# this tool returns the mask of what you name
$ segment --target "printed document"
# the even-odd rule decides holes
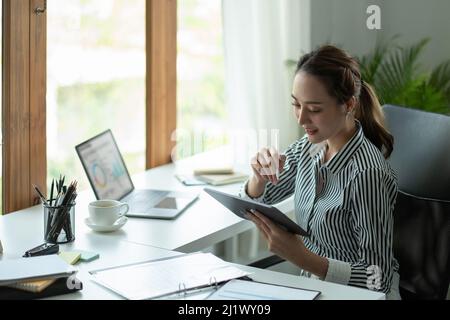
[[[208,298],[210,300],[313,300],[321,293],[318,291],[314,291],[290,287],[282,286],[251,281],[245,281],[236,279],[228,282]]]

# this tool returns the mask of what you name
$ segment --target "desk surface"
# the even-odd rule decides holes
[[[83,283],[83,290],[76,293],[53,297],[50,299],[78,300],[83,299],[96,300],[113,299],[111,300],[121,299],[120,296],[93,281],[88,271],[97,269],[146,261],[178,255],[182,253],[124,241],[114,236],[106,237],[98,234],[86,233],[77,238],[73,243],[61,245],[61,250],[90,250],[100,253],[99,259],[88,263],[79,263],[75,266],[78,270],[77,276]],[[258,281],[290,286],[321,291],[319,299],[328,300],[346,299],[357,300],[362,299],[367,300],[384,299],[384,294],[358,288],[345,286],[307,278],[244,266],[238,265],[238,267],[250,272],[253,279]],[[1,259],[18,258],[25,251],[38,242],[40,237],[20,233],[12,242],[8,237],[8,247]],[[5,230],[10,224],[0,217],[0,224]],[[202,298],[202,296],[192,296],[188,298]]]
[[[226,210],[203,192],[197,202],[175,220],[171,221],[149,219],[131,218],[122,229],[112,233],[95,233],[84,224],[84,220],[88,215],[87,204],[95,198],[92,192],[83,192],[77,201],[76,214],[76,239],[73,243],[61,245],[61,250],[88,250],[100,253],[100,259],[89,263],[83,263],[76,265],[79,271],[78,276],[83,282],[84,288],[81,292],[57,297],[59,299],[121,299],[118,295],[104,288],[92,281],[88,270],[151,260],[178,254],[175,250],[183,252],[199,251],[253,227],[251,223],[241,219]],[[0,260],[19,257],[27,250],[43,242],[43,211],[40,205],[19,211],[0,218],[0,234],[4,249],[4,254],[0,256]],[[322,291],[321,299],[384,299],[384,294],[322,281],[265,270],[242,266],[241,267],[253,273],[254,280],[293,286]],[[175,165],[166,165],[136,176],[134,182],[137,188],[145,187],[158,189],[187,190],[173,176]],[[239,186],[233,185],[220,189],[231,193],[236,192]],[[289,204],[280,204],[281,209],[288,210]],[[201,186],[188,189],[201,191]]]

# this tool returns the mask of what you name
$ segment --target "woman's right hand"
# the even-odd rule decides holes
[[[280,155],[275,148],[262,148],[251,160],[251,166],[254,174],[252,179],[253,181],[253,185],[258,189],[265,187],[266,183],[270,181],[272,184],[276,185],[279,179],[279,175],[283,170],[284,164],[286,160],[286,155]]]

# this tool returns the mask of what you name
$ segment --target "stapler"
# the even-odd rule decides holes
[[[22,256],[25,257],[29,257],[46,255],[55,254],[59,252],[59,245],[57,244],[45,243],[41,245],[40,245],[25,252],[26,253]]]

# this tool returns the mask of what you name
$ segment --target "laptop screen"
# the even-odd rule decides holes
[[[120,152],[110,129],[76,146],[76,150],[93,189],[97,199],[112,199],[119,200],[132,191],[134,187]]]

